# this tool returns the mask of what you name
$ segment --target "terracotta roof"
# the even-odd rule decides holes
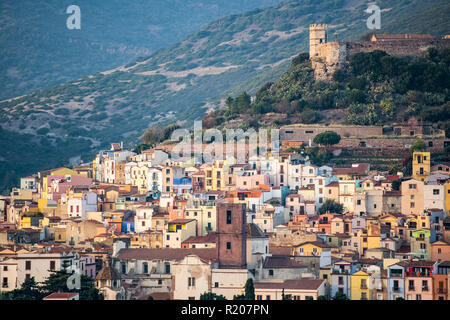
[[[425,261],[421,260],[419,261],[407,261],[406,267],[431,267],[436,263],[433,261]]]
[[[270,256],[265,259],[264,263],[263,268],[275,268],[273,269],[280,268],[305,268],[307,267],[303,264],[287,256]]]
[[[106,263],[104,267],[100,270],[96,277],[96,280],[114,280],[121,279],[121,277],[119,273],[112,267],[111,267],[109,263]]]
[[[72,298],[79,295],[79,293],[72,293],[54,292],[56,293],[51,293],[51,294],[43,298],[44,300],[55,299],[67,299]]]
[[[354,174],[359,174],[357,175],[365,174],[368,169],[369,165],[366,163],[361,163],[354,167],[353,166],[348,168],[334,168],[333,170],[333,174],[339,175]]]
[[[204,236],[194,236],[190,237],[181,243],[215,243],[216,241],[217,236],[215,232],[211,232]]]
[[[294,280],[286,280],[282,282],[254,282],[254,289],[286,289],[309,290],[316,290],[327,280],[321,279],[296,279]]]
[[[270,253],[274,256],[278,255],[285,256],[290,256],[291,251],[291,247],[270,246],[269,246],[269,253]]]

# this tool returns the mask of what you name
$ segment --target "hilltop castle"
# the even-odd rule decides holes
[[[438,38],[431,35],[423,34],[402,34],[398,35],[376,34],[372,35],[369,41],[341,42],[327,42],[327,30],[328,26],[325,24],[310,24],[310,58],[315,77],[318,80],[329,81],[335,71],[347,62],[349,57],[354,54],[360,52],[369,52],[377,50],[382,50],[390,55],[402,57],[403,56],[423,56],[426,52],[428,48],[434,47],[440,51],[450,46],[450,40],[448,37]]]

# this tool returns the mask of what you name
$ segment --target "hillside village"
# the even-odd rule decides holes
[[[449,299],[450,236],[450,166],[443,164],[431,165],[430,152],[413,152],[412,177],[381,174],[365,163],[356,163],[346,168],[312,165],[308,158],[294,152],[287,152],[248,159],[248,163],[235,163],[234,158],[197,166],[181,161],[173,161],[164,148],[147,149],[138,154],[121,148],[121,144],[112,144],[110,150],[101,151],[91,163],[70,168],[56,168],[22,178],[20,188],[13,189],[10,196],[0,199],[0,276],[2,293],[18,289],[30,278],[42,283],[53,271],[76,266],[80,273],[95,279],[95,285],[106,299],[198,299],[207,292],[230,299],[243,293],[247,279],[253,279],[256,300],[273,300],[288,296],[295,300],[345,298],[356,300],[407,299],[438,300]],[[62,296],[69,298],[74,296],[74,292],[65,292]]]
[[[71,300],[86,299],[86,293],[68,286],[52,292],[47,280],[59,272],[82,276],[92,287],[90,298],[97,291],[106,300],[154,300],[247,299],[248,283],[252,284],[256,300],[450,300],[450,163],[436,161],[434,154],[448,152],[449,144],[445,132],[424,121],[412,118],[387,128],[380,126],[292,124],[280,127],[280,142],[265,155],[247,156],[242,164],[236,154],[210,163],[193,164],[191,157],[176,159],[172,156],[173,145],[161,143],[143,150],[129,150],[120,143],[112,143],[109,149],[100,151],[90,163],[41,171],[20,179],[20,187],[12,189],[10,195],[0,197],[0,297],[12,299],[32,285],[46,284],[45,300]],[[330,81],[328,72],[344,59],[341,54],[350,44],[326,43],[325,26],[312,24],[310,32],[319,36],[310,40],[310,55],[315,76]],[[364,156],[369,160],[338,165],[328,163],[317,165],[303,149],[315,147],[337,155]],[[443,43],[448,46],[448,39],[421,38],[417,35],[398,37],[377,36],[372,42],[383,41],[380,45],[368,44],[364,50],[403,46],[405,41]],[[373,158],[405,157],[409,152],[411,170],[394,172],[372,162]],[[316,143],[316,137],[330,130],[340,136],[339,141],[331,146]],[[320,56],[336,44],[339,49],[324,61]],[[422,148],[409,149],[419,140],[423,142]]]

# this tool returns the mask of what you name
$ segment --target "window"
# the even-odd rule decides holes
[[[219,287],[219,283],[217,282],[215,282],[215,288],[218,288]]]
[[[341,285],[345,284],[344,283],[344,280],[342,276],[339,276],[338,280],[338,284]]]
[[[171,264],[167,263],[165,265],[165,272],[166,274],[170,274],[170,265]]]
[[[414,208],[415,207],[415,203],[413,202],[410,203],[410,208]]]
[[[366,289],[367,288],[366,279],[361,279],[361,289]]]
[[[270,295],[267,295],[266,298],[266,300],[271,300],[270,297]]]
[[[30,274],[26,274],[25,277],[26,281],[27,280],[31,279],[31,275]]]
[[[409,290],[414,290],[414,280],[409,280]]]
[[[148,263],[144,262],[143,265],[143,273],[146,274],[148,273]]]
[[[31,261],[26,261],[25,264],[25,270],[31,270]]]
[[[271,268],[269,271],[269,276],[273,276],[274,274],[273,270]]]
[[[417,185],[415,184],[409,184],[409,189],[416,189]]]
[[[439,189],[433,189],[433,195],[439,195]]]
[[[227,219],[226,223],[229,224],[231,224],[231,211],[227,211],[227,215],[226,219]]]
[[[123,263],[121,265],[121,270],[124,275],[126,272],[126,265],[127,264]]]
[[[4,277],[2,282],[2,286],[3,288],[7,288],[8,286],[8,278],[6,277]]]
[[[262,300],[262,295],[257,295],[257,300]]]
[[[227,242],[226,245],[227,249],[230,250],[231,248],[231,242]]]
[[[8,271],[8,267],[7,266],[3,266],[3,271]]]
[[[50,261],[50,270],[55,270],[55,261]]]
[[[188,287],[195,287],[195,278],[193,277],[189,277],[188,280]]]

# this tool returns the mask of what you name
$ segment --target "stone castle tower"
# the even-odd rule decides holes
[[[309,40],[310,48],[309,52],[315,79],[318,80],[327,81],[331,80],[333,73],[346,61],[346,48],[344,43],[335,42],[327,42],[327,33],[328,25],[324,24],[311,24],[309,29],[310,41]]]
[[[318,46],[319,46],[326,43],[326,31],[328,27],[328,25],[324,24],[311,24],[309,28],[310,42],[309,40],[310,49],[309,54],[310,52],[310,57],[313,57],[318,55]]]
[[[433,47],[440,51],[450,46],[450,40],[445,37],[439,38],[429,35],[418,34],[388,35],[379,34],[374,36],[368,41],[355,41],[349,42],[327,41],[327,32],[328,26],[325,24],[311,24],[309,28],[309,44],[310,46],[309,51],[310,59],[315,79],[323,81],[331,81],[334,73],[339,69],[347,64],[348,57],[356,53],[363,52],[371,52],[375,50],[379,50],[384,51],[390,55],[399,57],[412,56],[424,56],[428,48]]]

